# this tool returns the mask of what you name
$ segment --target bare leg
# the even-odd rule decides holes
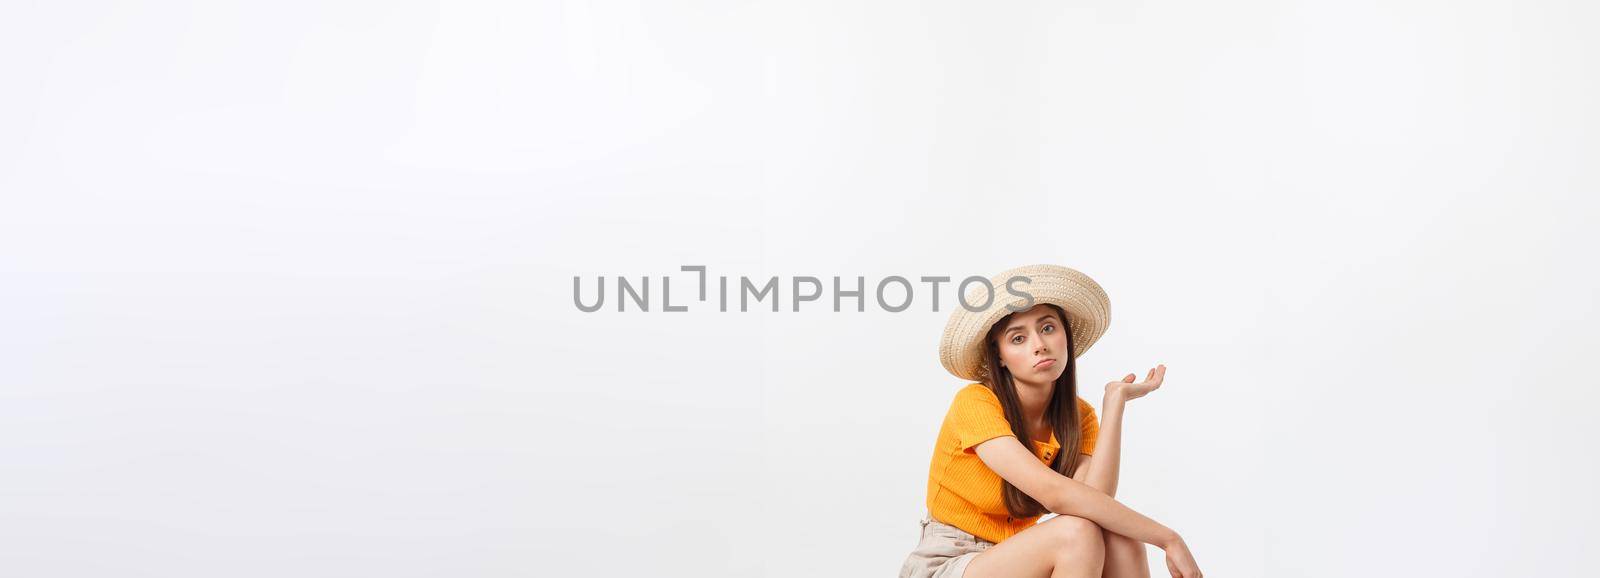
[[[974,558],[965,571],[965,578],[1100,578],[1105,561],[1106,549],[1103,530],[1091,521],[1079,517],[1061,515],[1031,527],[982,552]]]
[[[1133,539],[1104,529],[1103,537],[1106,547],[1103,574],[1103,578],[1150,578],[1149,566],[1145,544]]]

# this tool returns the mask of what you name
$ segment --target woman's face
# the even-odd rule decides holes
[[[1034,385],[1052,384],[1065,371],[1068,354],[1065,322],[1055,308],[1046,304],[1038,304],[1028,310],[1012,314],[996,337],[1001,365],[1009,370],[1015,380]]]

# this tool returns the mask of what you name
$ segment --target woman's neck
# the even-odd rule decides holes
[[[1041,384],[1030,384],[1013,378],[1024,417],[1027,421],[1030,432],[1046,429],[1044,413],[1053,391],[1053,383]]]

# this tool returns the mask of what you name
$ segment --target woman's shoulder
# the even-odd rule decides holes
[[[981,383],[968,383],[956,392],[954,397],[957,402],[964,402],[987,400],[992,400],[998,402],[998,397],[988,387]]]
[[[1077,397],[1077,402],[1081,422],[1098,425],[1098,419],[1096,409],[1088,402],[1081,397]]]
[[[969,382],[962,387],[957,393],[959,395],[970,395],[974,393],[992,393],[984,384],[976,382]]]
[[[950,414],[970,414],[974,412],[990,413],[997,410],[1001,405],[998,397],[982,383],[968,383],[956,391],[951,399],[949,410]]]
[[[1081,397],[1077,397],[1077,403],[1079,408],[1081,412],[1085,412],[1091,414],[1095,412],[1095,408],[1087,401]]]
[[[974,401],[999,403],[999,397],[983,383],[968,383],[956,392],[954,398],[957,403],[969,403]],[[1076,399],[1081,414],[1091,414],[1095,413],[1095,408],[1080,395]]]

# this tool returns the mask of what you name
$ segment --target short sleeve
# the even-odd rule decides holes
[[[977,445],[994,438],[1004,436],[1014,436],[1009,423],[1004,417],[1004,413],[999,401],[992,391],[981,385],[969,386],[958,393],[949,413],[948,424],[952,429],[960,450],[969,451]]]
[[[1090,404],[1081,398],[1077,398],[1080,416],[1080,429],[1081,435],[1080,454],[1093,454],[1098,434],[1098,419],[1094,409]]]

